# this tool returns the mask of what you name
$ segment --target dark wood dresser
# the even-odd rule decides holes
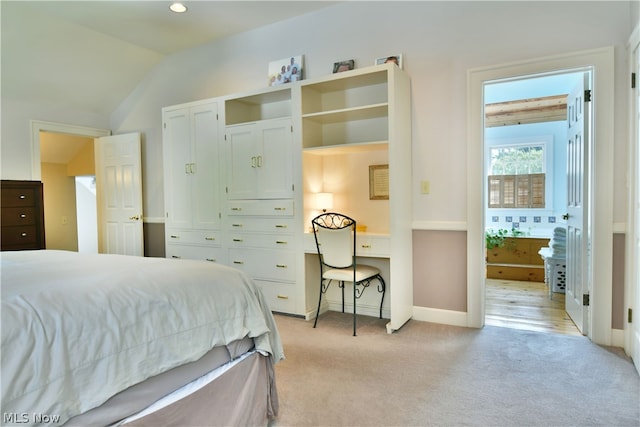
[[[0,218],[1,224],[1,250],[14,250],[45,249],[43,190],[42,181],[24,181],[2,180],[0,189],[1,195],[1,214]]]

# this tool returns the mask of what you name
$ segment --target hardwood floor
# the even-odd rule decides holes
[[[573,335],[581,335],[565,310],[565,295],[560,293],[554,293],[553,298],[549,300],[548,288],[544,283],[523,281],[512,281],[496,279],[486,279],[485,318],[485,324],[490,325],[510,328],[542,332]]]

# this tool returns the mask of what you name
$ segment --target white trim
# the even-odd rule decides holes
[[[412,230],[419,230],[442,231],[467,231],[467,222],[461,221],[413,221],[412,226]]]
[[[413,306],[413,320],[429,322],[457,326],[466,327],[468,323],[467,317],[467,313],[456,311],[431,308]]]
[[[146,223],[157,223],[161,224],[165,223],[165,218],[163,217],[143,217],[143,222]]]
[[[611,346],[616,347],[624,348],[625,340],[625,330],[616,329],[612,329],[611,334]]]
[[[593,194],[598,194],[598,199],[593,199],[592,259],[599,261],[592,264],[591,272],[593,287],[589,337],[597,344],[611,345],[612,279],[613,169],[614,111],[615,76],[614,71],[614,47],[605,48],[570,53],[543,58],[468,70],[467,81],[468,102],[467,107],[467,216],[468,222],[467,245],[467,292],[468,326],[481,328],[484,324],[484,304],[485,296],[484,269],[484,227],[483,214],[484,174],[482,162],[484,130],[483,125],[483,84],[490,81],[521,76],[554,73],[564,70],[593,69],[594,79],[593,94],[596,105],[595,111],[594,136],[595,145],[594,168],[600,172],[594,178]]]
[[[101,137],[111,135],[111,130],[94,128],[75,125],[65,124],[36,120],[30,120],[31,136],[31,151],[32,169],[31,174],[32,180],[41,181],[41,176],[40,137],[40,132],[44,131],[51,132],[89,137]]]
[[[612,230],[614,234],[626,234],[628,230],[627,227],[627,223],[623,222],[614,222],[613,225]]]

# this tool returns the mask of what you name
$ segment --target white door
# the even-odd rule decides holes
[[[188,107],[171,111],[166,111],[163,118],[163,157],[164,175],[165,219],[167,228],[190,228],[192,224],[191,189],[191,162],[192,156],[190,146],[190,124]]]
[[[191,108],[191,136],[193,148],[191,171],[193,182],[192,194],[193,216],[193,227],[200,229],[214,229],[218,227],[220,220],[219,215],[220,211],[218,189],[220,181],[218,164],[219,160],[218,128],[217,115],[217,103],[212,103]]]
[[[631,251],[631,255],[635,260],[627,271],[630,272],[629,301],[628,303],[633,311],[633,319],[629,326],[631,328],[630,347],[630,354],[639,373],[640,373],[640,90],[638,80],[640,77],[640,43],[635,46],[633,57],[634,70],[636,74],[636,81],[634,105],[634,111],[635,115],[634,124],[635,132],[633,136],[635,150],[630,150],[633,157],[631,171],[631,175],[633,179],[632,190],[630,202],[632,204],[630,221],[632,225],[632,234],[629,236],[632,240],[632,244],[628,246]]]
[[[260,124],[257,131],[262,145],[258,157],[259,180],[258,185],[260,198],[288,198],[293,197],[293,144],[291,119],[278,120],[265,122]]]
[[[585,295],[589,294],[587,269],[588,263],[588,183],[587,176],[589,169],[589,119],[590,105],[585,96],[585,89],[589,88],[588,81],[589,75],[585,72],[584,81],[575,88],[569,95],[567,101],[568,131],[567,162],[567,213],[564,217],[567,225],[566,293],[565,303],[567,312],[577,327],[584,335],[588,335],[588,309]]]
[[[248,124],[227,129],[226,139],[225,144],[227,152],[227,191],[229,199],[246,199],[255,198],[257,194],[256,184],[257,180],[259,162],[256,144],[256,128],[254,124]]]
[[[141,150],[139,133],[119,135],[97,138],[95,142],[96,184],[98,197],[99,245],[99,253],[108,253],[143,256],[142,188],[141,181]]]

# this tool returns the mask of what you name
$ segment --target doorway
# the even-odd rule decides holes
[[[70,223],[77,215],[75,208],[76,202],[76,180],[68,176],[66,165],[71,158],[78,154],[78,162],[73,168],[72,174],[79,176],[95,174],[95,162],[93,156],[93,146],[89,151],[87,144],[96,138],[111,135],[109,130],[36,120],[31,120],[32,180],[42,181],[46,174],[42,167],[43,163],[51,163],[57,181],[62,182],[53,185],[60,185],[65,187],[60,198],[55,192],[48,197],[45,187],[45,216],[49,215],[50,228],[45,225],[45,232],[47,236],[47,247],[50,248],[50,233],[58,233],[53,241],[58,242],[55,246],[78,251],[78,240],[75,222]],[[47,199],[53,199],[54,206],[48,206]],[[86,245],[82,248],[92,247]],[[64,166],[59,165],[64,162]]]
[[[504,327],[575,335],[578,331],[565,310],[563,267],[566,257],[566,247],[562,233],[565,229],[563,218],[567,208],[567,95],[583,78],[583,72],[562,72],[551,75],[518,77],[487,83],[484,88],[484,167],[485,173],[484,220],[487,243],[486,272],[485,324]],[[558,271],[551,277],[540,254],[541,249],[553,254]]]
[[[588,51],[570,52],[551,57],[525,60],[520,62],[472,69],[468,71],[467,148],[467,294],[467,326],[480,327],[484,326],[485,310],[485,256],[486,248],[484,228],[484,137],[484,85],[489,82],[524,76],[552,74],[560,70],[593,70],[593,98],[597,108],[594,117],[592,155],[589,171],[596,169],[600,172],[592,177],[589,188],[590,195],[599,194],[590,207],[590,217],[589,240],[598,244],[592,244],[589,253],[591,259],[599,262],[589,262],[585,280],[592,304],[585,306],[589,320],[586,334],[594,343],[611,346],[612,340],[611,318],[612,314],[613,228],[613,146],[610,142],[614,140],[614,62],[614,48],[608,47]]]

